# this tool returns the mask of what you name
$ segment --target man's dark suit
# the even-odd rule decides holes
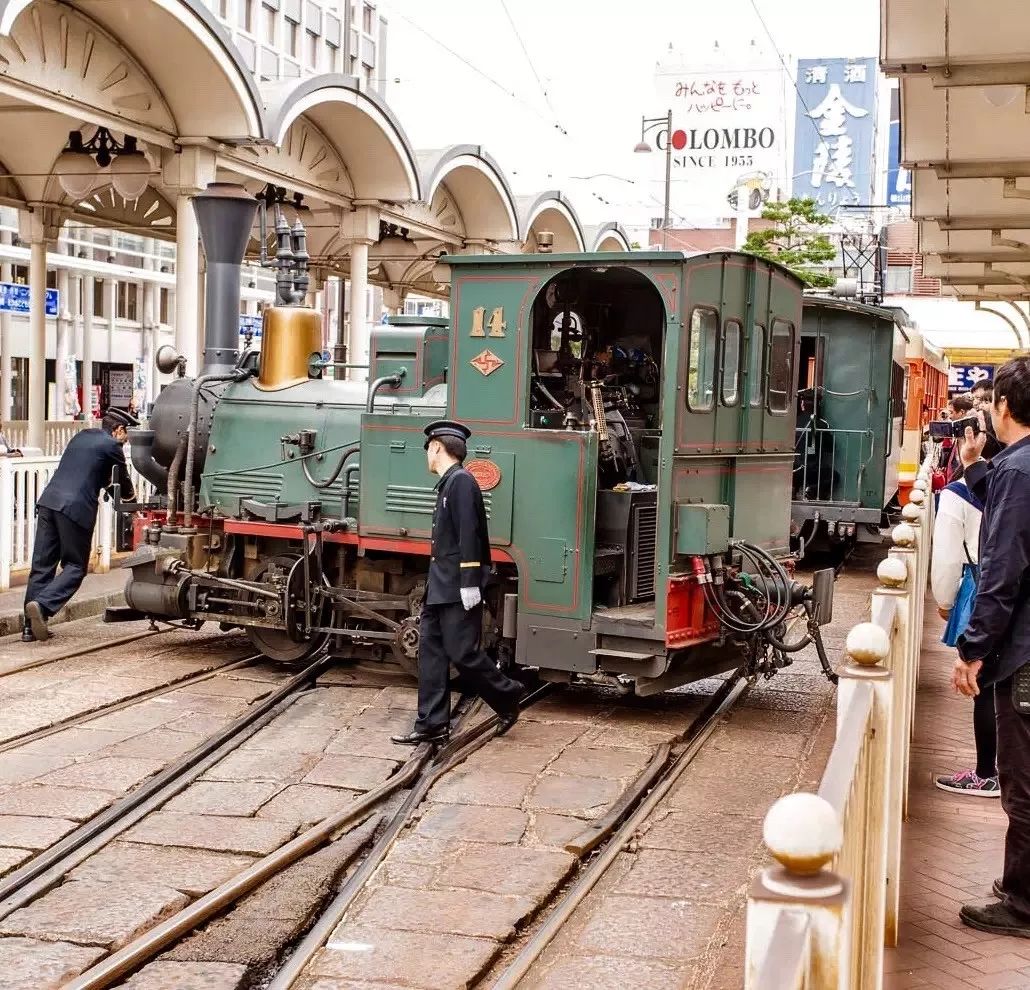
[[[100,492],[110,486],[114,476],[120,485],[123,498],[130,501],[135,498],[122,447],[111,434],[101,429],[87,429],[76,434],[69,443],[54,474],[37,502],[37,522],[32,564],[25,600],[26,605],[35,600],[46,618],[53,616],[78,590],[87,572],[92,534],[98,512]],[[58,564],[62,571],[57,575]]]
[[[466,610],[461,600],[461,588],[484,588],[490,571],[490,550],[485,509],[480,488],[470,473],[455,463],[438,482],[432,529],[432,551],[425,602],[420,619],[418,716],[414,730],[429,733],[447,730],[449,722],[449,663],[453,663],[459,673],[492,709],[503,715],[514,710],[524,689],[522,684],[504,675],[481,649],[482,603]]]

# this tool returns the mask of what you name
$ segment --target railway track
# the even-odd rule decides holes
[[[6,677],[22,672],[39,668],[63,661],[77,658],[110,649],[174,631],[172,627],[164,629],[150,629],[88,646],[80,647],[63,653],[38,658],[0,671],[0,682]]]

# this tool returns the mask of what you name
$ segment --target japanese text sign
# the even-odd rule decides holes
[[[0,282],[0,311],[28,314],[30,309],[29,300],[29,286],[24,284]],[[57,317],[59,305],[59,293],[57,289],[47,288],[45,299],[45,312],[47,317]]]
[[[901,131],[899,90],[896,88],[891,91],[891,111],[889,137],[889,151],[887,197],[886,201],[889,206],[898,207],[911,206],[912,189],[911,184],[911,171],[901,166]]]
[[[795,132],[793,196],[814,198],[822,210],[832,216],[842,207],[872,203],[874,140],[876,121],[877,61],[870,59],[801,59],[798,64],[798,95]]]

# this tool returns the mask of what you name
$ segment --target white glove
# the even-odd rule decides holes
[[[465,610],[469,610],[481,603],[482,599],[480,589],[476,587],[460,589],[461,600]]]

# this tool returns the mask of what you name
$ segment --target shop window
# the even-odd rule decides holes
[[[362,25],[363,31],[367,34],[372,34],[374,29],[375,15],[375,8],[368,4],[363,4]]]
[[[763,390],[763,361],[765,353],[765,344],[766,328],[760,324],[755,324],[750,338],[748,371],[749,379],[749,406],[753,408],[761,407]]]
[[[299,45],[299,25],[292,21],[288,20],[285,22],[286,32],[286,49],[290,56],[294,58],[298,57]]]
[[[742,328],[740,323],[734,319],[726,322],[723,335],[721,370],[721,400],[724,406],[736,406],[739,401],[739,384]]]
[[[164,325],[169,325],[171,321],[170,318],[170,290],[162,287],[159,291],[159,322]]]
[[[718,328],[718,315],[715,310],[699,307],[694,309],[691,318],[689,336],[687,405],[693,411],[708,411],[713,407]]]
[[[95,278],[93,284],[93,310],[94,316],[102,318],[108,318],[110,314],[106,313],[105,302],[105,294],[104,289],[105,285],[105,281],[99,278]]]
[[[785,413],[790,406],[794,351],[794,324],[775,317],[772,322],[769,356],[768,383],[768,409],[770,413],[779,414]]]
[[[117,286],[116,317],[133,322],[138,322],[138,295],[139,286],[132,282],[119,282]]]

